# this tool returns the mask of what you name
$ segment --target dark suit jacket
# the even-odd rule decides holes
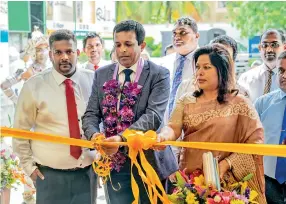
[[[150,61],[144,61],[144,65],[138,84],[143,86],[143,87],[136,103],[133,108],[133,112],[135,113],[135,122],[128,128],[145,132],[148,130],[158,131],[162,123],[169,96],[170,88],[170,81],[169,71],[165,68],[157,65]],[[100,131],[99,124],[103,121],[102,107],[101,103],[103,99],[104,95],[102,87],[105,82],[112,79],[116,64],[111,64],[98,69],[95,73],[92,91],[86,111],[82,119],[83,125],[83,129],[87,138],[90,140],[93,134]],[[146,157],[158,174],[161,179],[164,179],[177,170],[178,166],[173,153],[170,147],[168,147],[163,151],[157,151],[149,150],[145,151]]]

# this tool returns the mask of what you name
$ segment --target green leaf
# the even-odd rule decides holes
[[[253,174],[251,173],[249,174],[242,179],[242,181],[246,181],[250,180],[253,176]]]
[[[186,183],[186,181],[185,180],[179,172],[176,172],[177,184],[180,186],[178,187],[184,188]]]

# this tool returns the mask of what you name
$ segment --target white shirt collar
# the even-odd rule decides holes
[[[136,73],[138,61],[136,63],[129,68],[130,69],[135,73]],[[127,68],[123,66],[120,64],[119,63],[119,67],[118,74],[120,74],[124,69],[128,69]],[[140,61],[140,58],[139,59]]]
[[[191,61],[193,59],[193,55],[195,52],[199,47],[198,45],[197,48],[185,56],[187,59]],[[178,53],[176,53],[176,60],[177,60],[183,55],[181,55]]]
[[[58,85],[60,85],[68,78],[61,74],[54,68],[53,67],[52,74],[53,76]],[[76,70],[76,71],[69,79],[70,79],[76,84],[79,84],[79,77],[80,75],[78,70]]]

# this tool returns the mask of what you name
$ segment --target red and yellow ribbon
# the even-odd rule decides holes
[[[151,203],[157,203],[158,198],[164,202],[162,203],[169,203],[167,196],[158,176],[153,168],[149,163],[146,158],[143,151],[155,146],[163,146],[170,145],[180,147],[200,149],[231,152],[250,154],[273,156],[286,157],[286,145],[277,145],[255,144],[218,143],[200,142],[186,142],[168,141],[160,143],[156,142],[157,134],[153,131],[149,131],[145,133],[131,130],[127,130],[122,134],[127,140],[127,142],[115,142],[91,141],[69,138],[51,134],[47,134],[15,129],[11,128],[1,127],[1,137],[13,137],[22,139],[35,140],[78,146],[89,148],[94,148],[99,145],[124,145],[129,147],[129,156],[131,160],[131,182],[133,194],[135,199],[133,204],[139,203],[139,189],[132,173],[132,168],[134,164],[137,167],[139,174],[146,185],[147,185],[148,193]],[[137,162],[137,157],[139,154],[141,165]]]

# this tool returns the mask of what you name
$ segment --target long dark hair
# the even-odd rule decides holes
[[[237,89],[233,89],[234,83],[234,78],[233,63],[230,57],[229,53],[224,46],[216,43],[202,47],[195,51],[194,56],[195,65],[197,63],[199,56],[206,54],[209,55],[210,60],[212,65],[216,67],[218,76],[218,92],[217,101],[221,104],[226,102],[226,95],[230,93],[235,93],[235,95],[239,94]],[[201,89],[197,90],[193,93],[193,97],[198,97],[202,95],[204,90]]]

